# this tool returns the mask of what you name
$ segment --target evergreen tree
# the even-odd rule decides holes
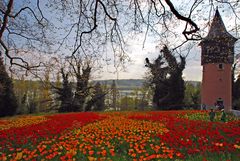
[[[97,83],[96,84],[93,89],[93,93],[92,97],[86,104],[85,111],[91,111],[93,109],[95,111],[103,111],[105,107],[105,97],[106,93],[103,90],[100,83],[99,82]]]
[[[105,107],[105,98],[106,92],[105,94],[102,88],[100,83],[98,81],[94,87],[94,97],[93,95],[94,100],[96,100],[94,104],[94,110],[97,111],[103,111]]]
[[[3,61],[3,60],[0,56],[0,117],[3,116],[7,116],[14,115],[17,109],[17,100],[14,93],[13,87],[13,83],[11,79],[6,71]]]

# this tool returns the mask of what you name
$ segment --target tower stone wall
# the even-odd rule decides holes
[[[234,58],[234,45],[237,39],[227,32],[221,17],[217,9],[215,15],[212,21],[208,35],[201,41],[200,45],[202,50],[201,59],[201,63],[203,67],[202,76],[201,99],[201,103],[209,107],[213,107],[217,104],[219,105],[223,105],[226,111],[230,111],[232,108],[232,65]]]
[[[217,101],[222,101],[226,111],[229,111],[232,107],[232,100],[231,93],[232,95],[231,74],[231,64],[221,64],[223,65],[223,69],[219,69],[219,65],[222,65],[217,63],[216,63],[213,63],[209,64],[205,64],[203,67],[203,75],[201,91],[201,102],[209,107],[213,107]]]

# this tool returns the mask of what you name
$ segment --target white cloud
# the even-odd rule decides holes
[[[135,39],[131,41],[132,44],[130,49],[131,53],[129,54],[130,58],[134,61],[126,65],[126,67],[125,71],[113,72],[116,71],[113,67],[109,66],[107,70],[103,70],[106,72],[101,73],[101,77],[96,78],[98,79],[128,79],[140,79],[144,78],[147,68],[143,65],[146,65],[144,61],[147,56],[150,60],[154,60],[157,57],[159,53],[159,49],[156,48],[156,44],[150,41],[146,42],[144,49],[142,48],[142,44],[140,40]],[[190,80],[201,81],[202,69],[200,59],[201,52],[199,48],[194,48],[189,55],[187,59],[187,62],[185,70],[183,71],[183,75],[185,80]]]
[[[145,44],[143,50],[144,33],[137,36],[129,41],[128,42],[130,45],[130,50],[129,48],[130,53],[129,55],[133,62],[127,65],[126,71],[119,71],[118,74],[106,72],[102,74],[102,79],[117,79],[115,78],[123,79],[127,79],[142,78],[147,70],[144,66],[144,61],[147,56],[151,60],[155,59],[158,56],[159,52],[155,47],[161,43],[166,43],[166,40],[168,41],[171,48],[177,45],[183,36],[181,33],[186,23],[181,23],[176,26],[172,26],[174,30],[180,34],[174,38],[166,37],[166,39],[162,39],[157,43],[153,41],[150,35],[148,35],[147,40]],[[201,58],[201,52],[200,47],[196,45],[187,58],[187,62],[185,70],[183,71],[183,75],[185,80],[189,80],[202,81],[202,70],[201,61],[200,56]],[[204,31],[200,32],[203,37],[208,33],[209,28],[209,24],[206,23],[209,17],[209,12],[208,8],[202,8],[202,6],[199,6],[202,11],[201,14],[195,13],[197,15],[194,19],[197,23]],[[222,17],[228,31],[232,29],[235,23],[233,17],[234,17],[231,12],[224,12],[225,9],[219,8],[220,13]],[[239,53],[240,42],[238,41],[235,47],[236,53]],[[211,13],[210,19],[212,19],[215,13],[214,9]],[[237,33],[230,32],[236,37]],[[112,72],[114,69],[110,67]],[[171,25],[176,25],[175,23]]]

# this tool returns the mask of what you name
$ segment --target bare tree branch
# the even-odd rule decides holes
[[[199,32],[199,28],[195,22],[194,22],[189,18],[185,17],[180,14],[179,13],[174,7],[171,1],[169,0],[165,0],[165,1],[168,5],[170,8],[170,9],[175,16],[179,19],[185,21],[194,27],[194,29],[187,31],[186,27],[185,30],[182,32],[186,38],[187,39],[189,38],[186,36],[197,32],[198,30]]]
[[[3,33],[5,30],[7,26],[8,20],[8,18],[11,12],[13,5],[13,0],[9,0],[9,2],[7,6],[7,9],[3,17],[3,20],[0,31],[0,39],[2,39]]]

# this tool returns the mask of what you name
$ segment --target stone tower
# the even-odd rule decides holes
[[[205,104],[208,108],[213,107],[216,103],[224,105],[225,111],[231,110],[232,106],[232,80],[231,69],[234,59],[234,45],[237,39],[227,32],[224,24],[218,10],[217,9],[211,24],[210,29],[208,34],[200,43],[201,48],[202,52],[201,59],[201,64],[203,67],[202,76],[201,99],[201,104]]]

